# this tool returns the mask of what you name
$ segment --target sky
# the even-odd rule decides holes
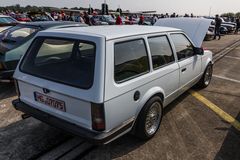
[[[227,12],[240,12],[240,0],[105,0],[108,4],[110,9],[117,9],[119,5],[123,10],[138,11],[151,10],[155,10],[159,13],[171,13],[176,12],[177,14],[192,13],[195,15],[209,15],[209,11],[212,16],[216,14],[219,14]],[[90,3],[93,8],[101,8],[101,4],[105,1],[103,0],[0,0],[0,6],[6,6],[10,5],[19,4],[23,6],[30,5],[42,6],[61,7],[88,7]]]

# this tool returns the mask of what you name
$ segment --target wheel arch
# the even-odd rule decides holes
[[[203,56],[204,63],[202,63],[202,68],[203,66],[202,70],[203,69],[202,71],[204,72],[206,68],[208,65],[208,64],[212,64],[212,66],[214,62],[213,61],[212,53],[213,54],[211,51],[205,51],[204,54],[204,58]]]
[[[165,94],[164,90],[160,87],[154,87],[150,89],[144,94],[139,103],[139,105],[135,114],[135,120],[133,126],[133,132],[134,132],[137,122],[138,118],[140,114],[140,113],[147,102],[152,98],[156,96],[160,97],[161,101],[162,101],[162,105],[163,105],[165,96]]]

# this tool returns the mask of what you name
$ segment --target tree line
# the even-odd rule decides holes
[[[227,12],[229,13],[225,13],[221,14],[221,17],[231,17],[229,18],[233,17],[240,18],[240,12],[235,13],[231,12]]]
[[[24,7],[19,5],[20,4],[16,4],[16,5],[1,7],[0,5],[0,12],[6,12],[10,11],[22,13],[27,12],[39,12],[37,11],[50,12],[55,10],[59,10],[58,8],[50,7],[41,7],[28,5]],[[71,8],[63,7],[65,8],[61,8],[64,9],[80,10],[88,10],[88,8],[79,7],[75,7]],[[100,11],[100,9],[95,9],[96,11]],[[112,11],[114,10],[110,10],[108,11]]]
[[[24,12],[22,13],[27,12],[37,12],[39,11],[50,12],[58,8],[53,9],[55,8],[53,7],[41,7],[28,5],[24,7],[19,5],[20,4],[16,4],[16,5],[1,7],[0,8],[0,12],[8,12],[6,11],[21,12],[19,13]],[[239,18],[240,16],[240,12],[235,13],[231,12],[227,12],[229,13],[224,13],[220,15],[223,17],[234,17]],[[65,7],[62,9],[66,9],[81,10],[88,10],[88,8],[77,7],[69,8]],[[108,10],[111,11],[113,10]]]

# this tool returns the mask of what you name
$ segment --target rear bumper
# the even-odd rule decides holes
[[[76,135],[81,137],[92,143],[97,144],[106,144],[110,142],[117,137],[132,127],[133,123],[133,121],[130,122],[125,125],[113,130],[109,132],[99,132],[99,133],[92,131],[86,129],[77,125],[64,120],[32,107],[23,102],[19,99],[17,99],[12,102],[15,109],[23,112],[35,118],[48,124]]]

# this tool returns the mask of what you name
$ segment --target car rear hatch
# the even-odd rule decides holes
[[[55,38],[53,33],[52,37],[40,36],[35,39],[15,72],[14,76],[17,80],[18,86],[20,93],[20,100],[25,103],[31,106],[54,116],[88,129],[92,129],[92,123],[91,108],[94,104],[103,102],[103,86],[103,76],[99,74],[103,66],[104,62],[99,61],[103,55],[97,54],[103,51],[102,45],[98,45],[102,40],[100,37],[94,38],[82,35],[81,40],[72,38],[61,37]],[[70,37],[74,37],[74,35],[70,35]],[[95,79],[96,75],[99,79]]]

